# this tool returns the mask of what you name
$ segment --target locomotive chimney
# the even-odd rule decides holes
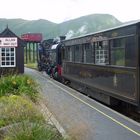
[[[60,41],[61,41],[65,40],[66,36],[60,36]]]

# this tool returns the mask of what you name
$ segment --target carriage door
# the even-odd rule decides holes
[[[108,46],[106,41],[99,41],[101,42],[96,42],[95,45],[95,64],[99,64],[104,65],[109,63],[108,60]]]

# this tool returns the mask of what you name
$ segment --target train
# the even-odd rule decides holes
[[[38,65],[44,69],[49,75],[55,79],[64,83],[68,83],[72,87],[87,95],[104,103],[108,105],[114,105],[125,104],[130,107],[134,108],[138,113],[140,110],[140,21],[134,21],[136,22],[124,24],[120,26],[108,29],[69,39],[65,39],[63,35],[60,40],[55,42],[52,40],[45,40],[42,43],[42,48],[46,48],[44,50],[43,60],[45,58],[47,62],[45,62],[45,67],[39,63]]]

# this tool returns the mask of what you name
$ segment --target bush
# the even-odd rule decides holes
[[[2,127],[13,123],[17,123],[23,121],[29,121],[33,122],[40,121],[46,122],[45,121],[42,114],[37,109],[34,103],[28,99],[25,98],[20,96],[15,95],[11,95],[8,97],[9,96],[4,96],[0,98],[0,127]]]
[[[17,95],[25,95],[29,96],[32,100],[36,100],[37,96],[38,98],[38,93],[37,88],[36,90],[37,85],[29,76],[23,75],[16,75],[10,76],[12,75],[5,77],[3,77],[1,78],[0,83],[0,97],[6,95],[12,95],[10,94]]]
[[[5,136],[4,140],[63,140],[62,136],[59,133],[53,126],[49,125],[45,125],[41,123],[34,123],[30,125],[29,126],[29,122],[23,122],[21,126],[16,128],[16,127],[10,129],[9,133]]]

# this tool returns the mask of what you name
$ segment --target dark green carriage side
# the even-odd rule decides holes
[[[65,58],[63,61],[63,77],[71,81],[71,83],[76,83],[73,85],[79,85],[79,89],[89,95],[100,100],[109,104],[111,98],[127,102],[134,105],[139,106],[140,102],[139,89],[139,68],[140,64],[139,59],[139,44],[140,40],[139,29],[140,22],[133,23],[135,24],[126,25],[116,28],[91,34],[86,36],[71,39],[64,41],[65,47]]]

